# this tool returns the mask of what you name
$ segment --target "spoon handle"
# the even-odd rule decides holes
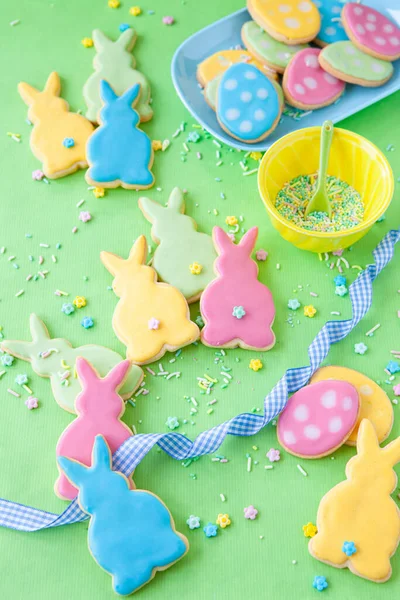
[[[330,149],[333,137],[334,127],[332,121],[326,120],[323,124],[321,130],[320,152],[320,156],[318,176],[318,190],[324,187],[327,173],[330,151]]]

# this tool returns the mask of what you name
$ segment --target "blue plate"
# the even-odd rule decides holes
[[[297,129],[319,125],[327,118],[335,123],[363,109],[400,89],[400,60],[396,61],[392,78],[383,86],[376,88],[366,88],[347,84],[345,93],[337,103],[322,109],[318,109],[298,120],[285,115],[275,131],[265,140],[256,144],[244,144],[229,136],[220,126],[214,112],[206,103],[196,78],[196,70],[199,63],[209,56],[218,51],[229,49],[242,44],[240,33],[242,25],[251,18],[247,10],[242,9],[220,20],[192,35],[176,51],[172,61],[171,70],[173,82],[177,92],[183,103],[196,120],[216,138],[230,146],[245,150],[265,150],[279,138]],[[368,0],[363,3],[375,8],[400,24],[400,7],[399,0],[385,0],[386,8],[382,9],[381,0]]]

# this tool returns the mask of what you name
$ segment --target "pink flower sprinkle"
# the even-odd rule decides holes
[[[173,25],[175,21],[173,17],[171,16],[164,16],[162,19],[163,24],[168,25]]]
[[[154,318],[149,319],[148,324],[148,328],[151,330],[157,330],[159,327],[160,321],[157,319],[153,317]]]
[[[79,220],[80,220],[84,223],[85,223],[91,220],[91,215],[89,211],[81,211],[79,215]]]
[[[34,170],[32,173],[32,179],[37,181],[41,181],[44,177],[44,173],[40,170]]]
[[[30,410],[38,408],[38,399],[33,396],[29,396],[27,400],[25,402],[26,407]]]
[[[244,508],[244,518],[248,519],[253,520],[257,517],[258,513],[258,510],[252,505],[249,506]]]
[[[397,385],[393,387],[394,394],[397,396],[400,396],[400,384],[397,384]]]
[[[334,251],[333,250],[332,255],[335,256],[341,257],[343,253],[343,249],[339,249],[339,250]]]
[[[280,460],[280,451],[273,448],[271,448],[266,454],[266,456],[269,460],[271,462],[276,462]]]
[[[256,259],[259,261],[265,261],[268,256],[268,252],[267,251],[263,249],[260,249],[256,251]]]

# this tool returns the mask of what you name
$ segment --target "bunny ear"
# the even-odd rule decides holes
[[[129,257],[129,262],[135,264],[142,265],[145,263],[147,256],[147,242],[145,236],[141,235],[136,241],[133,246],[130,252]]]
[[[138,98],[139,96],[140,91],[141,87],[139,82],[125,92],[120,98],[122,102],[126,103],[129,107],[133,105]]]
[[[65,457],[60,456],[56,458],[59,466],[65,474],[72,484],[73,484],[79,488],[83,485],[87,478],[87,472],[88,468],[80,463]]]
[[[383,454],[387,459],[390,465],[393,466],[400,462],[400,436],[398,438],[386,446],[383,450]]]
[[[45,85],[44,90],[46,93],[52,96],[57,96],[57,98],[60,94],[61,88],[60,78],[59,76],[56,72],[52,72],[48,78]]]
[[[112,390],[118,390],[122,385],[127,376],[128,373],[131,367],[131,363],[130,360],[124,360],[115,366],[109,373],[106,377],[105,380],[110,386]]]
[[[177,213],[184,213],[185,209],[185,205],[184,196],[182,191],[179,187],[175,187],[172,191],[169,197],[168,204],[168,208],[172,210]]]
[[[98,375],[96,371],[90,363],[85,359],[81,357],[78,357],[75,364],[78,377],[83,389],[85,390],[98,383],[99,379]]]
[[[162,218],[165,213],[165,208],[157,202],[146,197],[141,197],[138,202],[139,207],[146,219],[152,222]]]
[[[117,255],[108,252],[102,251],[100,254],[100,258],[103,264],[110,273],[115,277],[121,269],[125,261]]]
[[[18,85],[18,91],[21,97],[25,103],[29,106],[33,104],[35,99],[40,93],[40,91],[32,86],[24,82],[20,82]]]
[[[213,227],[213,237],[216,248],[218,253],[221,254],[225,251],[228,252],[232,247],[233,243],[229,237],[224,230],[217,226]]]
[[[95,470],[99,468],[101,469],[105,467],[109,470],[111,469],[111,453],[108,445],[102,435],[97,435],[94,442],[92,454],[92,466]]]
[[[118,39],[115,43],[116,44],[121,47],[128,51],[132,50],[135,44],[136,40],[136,33],[134,29],[130,28],[128,28],[122,33],[121,34]]]
[[[100,85],[100,95],[102,100],[104,104],[110,104],[117,100],[118,98],[114,91],[108,82],[104,80],[101,80]]]
[[[28,342],[9,340],[5,340],[7,341],[2,342],[0,347],[4,351],[14,356],[27,361],[32,362],[32,342]]]
[[[95,47],[97,51],[101,51],[102,50],[106,47],[111,45],[112,43],[110,39],[100,30],[99,29],[95,29],[92,33],[92,38],[94,42]]]
[[[250,230],[246,232],[240,241],[239,245],[247,250],[250,256],[252,252],[256,243],[258,235],[258,227],[254,226]]]
[[[361,422],[358,433],[357,442],[357,452],[359,455],[362,454],[368,456],[379,448],[379,444],[376,432],[374,427],[371,422],[367,419],[363,419]]]
[[[30,325],[30,330],[33,342],[37,343],[38,342],[43,342],[51,339],[49,334],[47,328],[42,320],[33,312],[30,316],[29,327]]]

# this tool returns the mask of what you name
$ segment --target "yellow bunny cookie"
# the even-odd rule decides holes
[[[317,518],[318,534],[309,541],[309,551],[318,560],[339,568],[348,567],[355,575],[377,582],[383,582],[389,579],[392,571],[390,559],[397,549],[400,537],[400,511],[390,495],[397,485],[397,478],[392,466],[400,461],[400,436],[384,448],[380,448],[375,430],[371,422],[365,418],[360,424],[357,442],[357,455],[350,459],[346,467],[347,480],[338,484],[323,497],[319,506]]]
[[[147,243],[143,234],[136,241],[131,250],[129,258],[125,260],[116,255],[106,252],[101,252],[101,259],[104,265],[115,278],[113,282],[113,289],[116,295],[121,298],[115,310],[113,318],[113,327],[117,336],[127,347],[127,358],[137,364],[144,364],[158,360],[167,350],[172,351],[192,343],[199,338],[199,329],[190,319],[189,307],[183,294],[171,285],[157,282],[157,275],[153,268],[145,265],[147,254]]]
[[[21,97],[29,107],[28,116],[33,125],[30,141],[32,152],[43,164],[42,169],[46,177],[53,179],[61,177],[74,172],[78,169],[87,167],[86,154],[86,143],[93,131],[94,127],[86,118],[78,114],[69,112],[69,105],[65,100],[59,97],[61,88],[59,75],[54,71],[49,77],[42,92],[24,82],[19,83],[18,90]]]

